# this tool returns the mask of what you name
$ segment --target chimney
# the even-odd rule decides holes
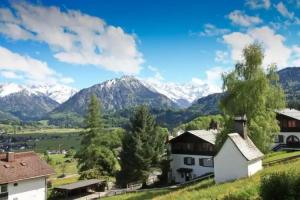
[[[217,122],[212,119],[209,125],[209,130],[215,130],[219,128],[218,123],[219,122]]]
[[[241,137],[245,139],[247,138],[247,126],[246,124],[247,120],[246,115],[242,115],[244,116],[239,116],[234,118],[234,128],[237,133],[240,134]]]
[[[14,160],[14,155],[15,157],[14,152],[7,152],[7,162],[13,162]]]

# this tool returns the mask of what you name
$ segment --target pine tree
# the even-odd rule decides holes
[[[159,129],[156,124],[155,119],[150,113],[146,106],[140,106],[136,108],[133,116],[130,120],[129,129],[125,135],[122,144],[122,151],[120,155],[121,161],[121,171],[118,177],[118,183],[124,186],[129,183],[136,182],[141,182],[145,183],[149,175],[155,168],[159,167],[164,155],[165,149],[165,136],[164,132]]]
[[[92,95],[90,99],[90,102],[85,120],[86,125],[85,130],[82,134],[81,146],[80,150],[76,154],[76,158],[78,158],[78,164],[80,173],[82,178],[98,178],[101,176],[110,176],[114,175],[118,167],[118,162],[115,155],[113,147],[110,145],[104,145],[109,143],[109,139],[107,131],[104,130],[103,121],[101,117],[100,104],[96,96]]]
[[[276,65],[271,65],[266,72],[262,69],[263,53],[262,47],[258,44],[253,44],[248,46],[243,50],[244,62],[236,64],[234,71],[228,74],[223,76],[223,87],[226,92],[225,96],[221,101],[221,108],[226,116],[225,119],[225,130],[217,137],[217,146],[220,147],[225,140],[228,133],[234,131],[232,127],[233,117],[246,114],[248,120],[247,123],[250,137],[259,149],[264,152],[268,151],[275,135],[279,132],[279,127],[276,118],[275,110],[283,108],[285,105],[285,100],[284,93],[279,84],[279,78],[276,72]]]

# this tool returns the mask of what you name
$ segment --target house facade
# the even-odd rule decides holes
[[[185,182],[203,175],[209,173],[213,173],[214,169],[213,157],[215,153],[215,148],[216,130],[194,130],[190,131],[187,131],[169,141],[171,154],[170,155],[170,172],[169,177],[172,182],[181,183]]]
[[[262,169],[262,161],[263,155],[247,135],[246,118],[237,118],[235,121],[235,128],[237,133],[228,134],[228,137],[223,145],[217,154],[214,158],[215,167],[214,170],[214,177],[216,183],[220,183],[251,176],[257,172]]]
[[[293,109],[284,109],[282,110],[276,111],[276,117],[279,123],[280,128],[280,132],[277,137],[275,141],[275,145],[274,150],[287,149],[299,149],[300,151],[300,111]]]
[[[24,152],[16,153],[11,152],[0,154],[0,200],[25,200],[30,199],[39,200],[43,200],[47,199],[47,177],[55,173],[53,169],[45,162],[40,159],[38,155],[33,152]]]

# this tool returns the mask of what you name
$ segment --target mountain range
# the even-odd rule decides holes
[[[164,84],[162,83],[139,79],[132,76],[124,76],[122,77],[106,81],[78,91],[71,87],[59,85],[36,85],[26,86],[14,84],[4,84],[0,85],[0,120],[7,118],[13,119],[17,118],[24,121],[43,119],[47,119],[51,122],[55,122],[61,125],[67,121],[69,122],[77,118],[79,124],[86,111],[89,100],[91,94],[95,94],[102,104],[102,108],[108,119],[113,122],[112,117],[117,118],[128,119],[128,111],[137,105],[144,104],[148,105],[153,112],[157,117],[161,124],[175,124],[190,120],[200,115],[213,114],[219,113],[218,103],[223,94],[221,93],[207,95],[209,85],[202,85],[202,87],[190,84],[181,85],[168,83]],[[300,67],[290,67],[279,71],[280,82],[286,94],[288,101],[299,101],[300,93]]]

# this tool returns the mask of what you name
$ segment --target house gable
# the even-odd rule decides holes
[[[174,154],[179,154],[198,155],[207,155],[211,156],[215,154],[215,148],[214,150],[215,145],[189,132],[185,132],[179,136],[169,141],[169,142],[171,146],[171,153]]]

